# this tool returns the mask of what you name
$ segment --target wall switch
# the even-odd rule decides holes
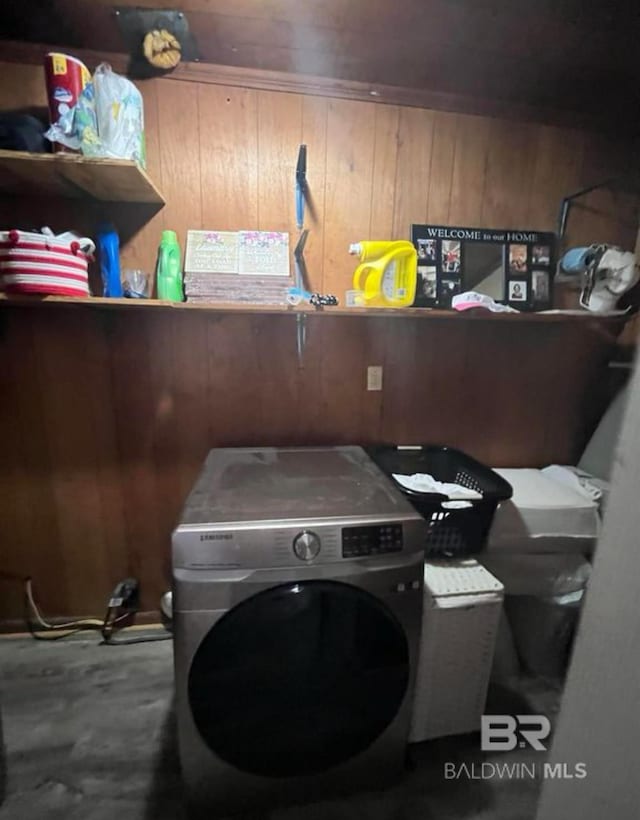
[[[382,391],[382,380],[383,370],[382,366],[369,366],[367,369],[367,391]]]

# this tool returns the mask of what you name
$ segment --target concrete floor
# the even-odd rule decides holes
[[[99,646],[96,639],[73,638],[63,642],[41,643],[28,638],[0,640],[1,707],[4,725],[4,800],[0,809],[0,820],[184,820],[172,709],[172,650],[170,642],[115,647]],[[358,794],[348,798],[270,812],[270,820],[416,820],[533,820],[540,786],[539,779],[444,780],[444,763],[523,762],[541,767],[545,754],[522,750],[490,756],[480,752],[478,735],[427,742],[412,747],[413,766],[398,786],[385,792]],[[496,701],[487,711],[516,713],[540,711],[552,717],[558,706],[558,692],[529,685],[527,706],[519,696],[494,689],[490,696]]]

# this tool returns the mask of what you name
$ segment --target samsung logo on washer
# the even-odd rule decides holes
[[[471,229],[439,227],[426,227],[427,238],[452,239],[501,242],[521,242],[534,243],[538,241],[538,234],[535,232],[527,232],[505,231],[504,230],[494,231],[483,229]]]
[[[200,541],[230,540],[234,539],[232,533],[206,533],[200,535]]]

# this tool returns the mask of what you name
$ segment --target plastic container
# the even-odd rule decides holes
[[[404,241],[364,241],[350,245],[350,253],[359,256],[361,261],[354,274],[353,281],[353,290],[362,294],[362,303],[366,306],[395,307],[408,307],[414,302],[417,279],[417,253],[412,243]]]
[[[91,79],[90,73],[82,61],[72,56],[56,52],[50,52],[45,56],[44,63],[50,123],[54,124],[71,111],[77,103],[79,95]],[[66,150],[56,143],[56,150]]]
[[[156,270],[157,288],[157,295],[159,299],[177,302],[182,302],[184,298],[181,263],[181,250],[174,230],[163,230],[159,247]]]
[[[369,447],[368,454],[390,478],[429,524],[425,545],[426,554],[431,556],[458,557],[482,552],[498,503],[512,497],[512,486],[494,471],[459,450],[447,447],[429,446],[404,447],[400,446]],[[442,494],[418,492],[407,489],[399,484],[391,477],[393,473],[409,475],[416,473],[428,473],[438,481],[458,484],[483,494],[481,499],[469,500],[464,508],[450,510],[445,504],[450,500]]]
[[[121,278],[119,252],[119,239],[118,234],[114,226],[108,223],[104,223],[98,227],[97,236],[97,244],[99,255],[100,268],[103,286],[103,297],[123,297]]]
[[[452,562],[425,562],[423,616],[409,742],[421,742],[431,738],[470,733],[480,730],[495,649],[503,601],[503,585],[474,559]]]
[[[408,246],[414,248],[413,244],[407,240],[397,240],[393,241],[381,240],[364,240],[350,245],[349,251],[350,255],[357,255],[362,263],[385,256],[391,252],[398,249],[403,249]]]

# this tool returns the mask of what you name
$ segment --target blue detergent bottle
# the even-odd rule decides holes
[[[104,297],[123,297],[123,292],[121,280],[119,252],[119,239],[117,231],[111,223],[103,223],[98,226],[97,235],[97,242]]]

